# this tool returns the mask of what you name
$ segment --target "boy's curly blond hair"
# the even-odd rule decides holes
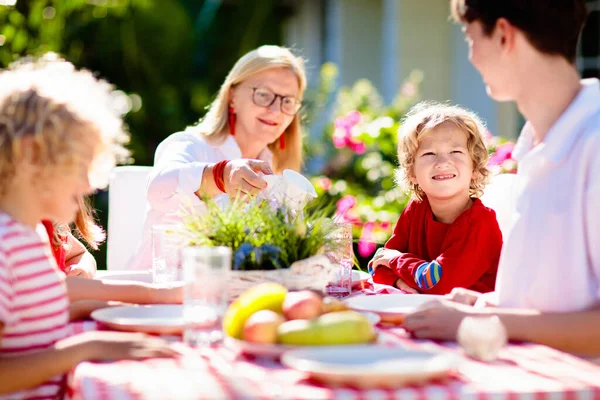
[[[483,194],[483,190],[489,179],[490,172],[487,166],[489,155],[484,140],[485,125],[477,115],[466,109],[456,106],[433,102],[421,102],[409,110],[399,129],[398,136],[398,149],[399,167],[396,172],[396,182],[410,191],[416,200],[423,200],[424,194],[419,185],[412,183],[410,179],[414,174],[414,168],[415,156],[418,150],[420,142],[425,136],[441,125],[447,123],[453,124],[467,135],[467,145],[469,154],[473,162],[474,172],[469,193],[471,197],[478,198]]]
[[[0,72],[0,195],[6,192],[16,171],[16,164],[22,155],[22,140],[30,137],[35,145],[35,162],[51,171],[58,167],[75,166],[82,151],[93,151],[93,164],[90,171],[90,182],[93,188],[101,188],[107,184],[110,169],[119,161],[125,160],[129,153],[123,146],[128,140],[120,114],[114,106],[115,94],[111,85],[94,77],[90,71],[76,70],[72,64],[61,59],[52,52],[36,60],[25,59],[11,65],[7,70]]]

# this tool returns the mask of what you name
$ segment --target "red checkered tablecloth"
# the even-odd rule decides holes
[[[222,346],[200,349],[190,349],[181,344],[184,356],[178,359],[154,359],[143,361],[125,361],[109,363],[80,363],[69,377],[69,390],[73,399],[132,399],[180,400],[193,399],[413,399],[477,399],[600,399],[600,366],[544,346],[531,344],[509,345],[502,350],[498,359],[491,363],[479,362],[465,357],[455,343],[438,343],[430,341],[419,341],[409,338],[402,328],[380,328],[381,344],[401,346],[414,349],[442,349],[457,353],[463,361],[458,373],[444,381],[432,382],[422,387],[405,387],[394,390],[360,390],[352,388],[331,388],[309,380],[306,374],[283,367],[278,361],[244,355]],[[73,324],[73,333],[97,328],[94,322]]]

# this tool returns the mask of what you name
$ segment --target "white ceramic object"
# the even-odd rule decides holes
[[[282,175],[286,182],[288,186],[288,195],[296,197],[297,196],[307,196],[312,198],[316,198],[317,194],[315,189],[311,182],[305,177],[301,174],[293,170],[288,169],[284,170]]]
[[[145,306],[122,306],[105,308],[93,311],[91,315],[92,319],[102,323],[112,329],[123,331],[129,331],[162,334],[180,334],[183,330],[184,326],[183,309],[183,305],[149,305]]]
[[[310,181],[302,175],[292,170],[285,169],[282,175],[263,175],[262,178],[267,182],[268,186],[263,195],[279,204],[284,204],[296,212],[301,212],[309,201],[317,197],[316,190]]]
[[[384,295],[371,295],[351,297],[345,300],[346,305],[351,309],[363,312],[372,312],[377,314],[381,317],[381,321],[385,323],[396,324],[400,324],[404,321],[404,316],[426,303],[435,299],[443,298],[444,296],[416,294],[386,294]]]
[[[352,287],[359,286],[363,283],[367,282],[370,277],[368,273],[363,271],[353,270],[352,273]]]
[[[378,346],[356,346],[300,349],[287,352],[281,357],[281,362],[286,366],[309,374],[312,378],[333,386],[343,386],[348,385],[361,388],[394,388],[402,386],[422,383],[432,379],[442,378],[458,367],[458,359],[453,353],[442,351],[418,351],[406,349],[400,347]]]
[[[278,358],[287,351],[288,351],[300,348],[309,348],[306,346],[294,346],[275,344],[268,344],[254,343],[226,336],[224,342],[226,346],[236,351],[260,357],[273,358]],[[374,313],[363,313],[372,325],[377,325],[380,321],[380,317]],[[354,347],[347,345],[342,345],[334,347]],[[316,348],[325,348],[322,346],[314,346]],[[313,346],[308,346],[312,348]]]

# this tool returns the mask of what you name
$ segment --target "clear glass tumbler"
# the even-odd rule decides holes
[[[152,228],[152,275],[153,283],[162,284],[176,281],[179,277],[179,272],[181,268],[181,256],[182,242],[180,237],[177,233],[178,226],[174,225],[154,225]]]
[[[183,249],[183,272],[184,286],[183,312],[185,323],[184,342],[191,346],[200,346],[209,345],[221,340],[223,336],[222,331],[222,320],[228,304],[228,285],[229,273],[231,269],[232,255],[231,249],[226,247],[188,247]]]
[[[352,223],[339,223],[339,228],[333,233],[334,243],[333,248],[329,255],[330,261],[340,267],[337,270],[334,278],[327,288],[327,294],[337,298],[343,298],[351,294],[352,284],[352,269],[354,262],[353,244],[352,227]]]

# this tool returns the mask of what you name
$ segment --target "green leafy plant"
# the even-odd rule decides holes
[[[256,200],[248,202],[241,200],[232,201],[231,207],[223,207],[210,199],[206,199],[207,212],[203,213],[188,211],[185,217],[182,234],[189,245],[208,246],[225,246],[231,248],[233,253],[232,266],[234,270],[270,270],[289,267],[294,262],[331,251],[336,251],[335,231],[341,227],[331,216],[332,207],[322,206],[310,206],[305,215],[296,215],[284,207],[277,207],[265,200]]]

